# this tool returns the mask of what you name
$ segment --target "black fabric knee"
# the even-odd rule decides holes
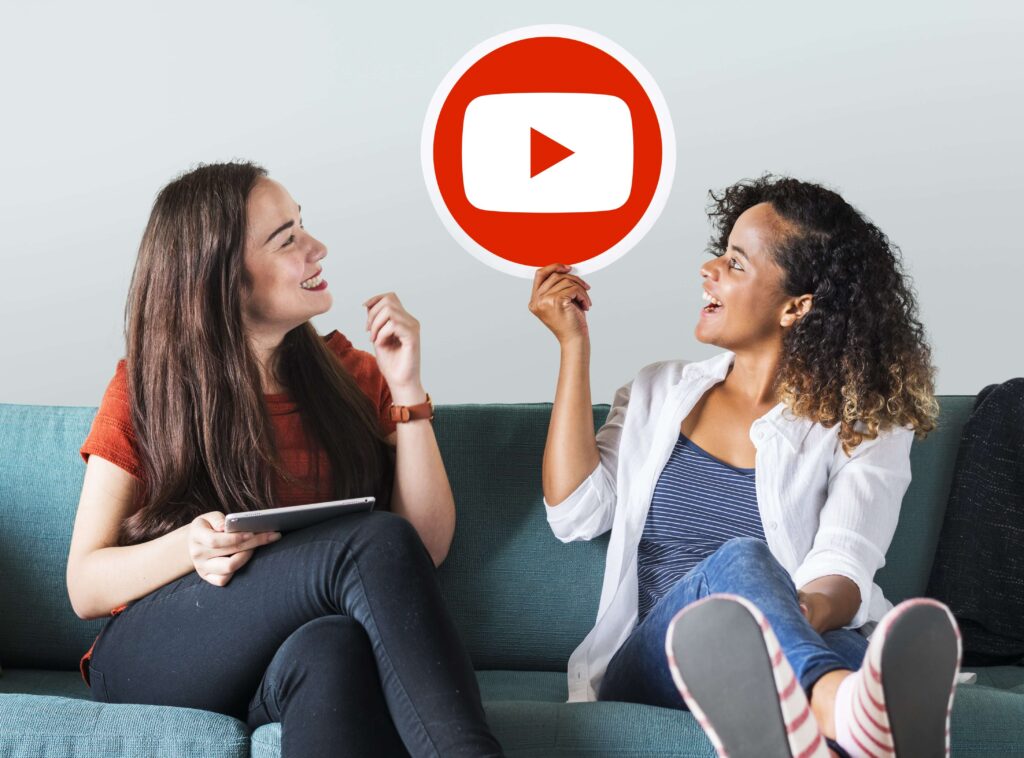
[[[287,756],[324,756],[337,754],[338,745],[345,745],[346,754],[354,756],[399,756],[408,755],[387,709],[370,640],[363,628],[351,617],[337,615],[322,617],[306,623],[290,635],[274,656],[250,705],[248,724],[253,730],[267,723],[280,722],[282,727],[282,755]]]

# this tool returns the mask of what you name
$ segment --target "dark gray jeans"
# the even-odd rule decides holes
[[[105,622],[89,666],[93,698],[105,702],[182,706],[225,713],[247,722],[252,729],[274,720],[282,723],[282,755],[306,758],[336,754],[342,745],[347,755],[499,756],[502,750],[487,725],[472,664],[443,602],[433,564],[415,529],[405,519],[382,511],[338,517],[285,535],[275,543],[260,547],[225,587],[217,587],[191,573],[130,604],[126,610]]]

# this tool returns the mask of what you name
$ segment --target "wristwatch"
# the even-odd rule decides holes
[[[428,392],[426,401],[415,405],[407,406],[401,406],[392,404],[390,408],[390,419],[395,422],[402,423],[413,420],[426,419],[433,420],[434,416],[432,401]]]

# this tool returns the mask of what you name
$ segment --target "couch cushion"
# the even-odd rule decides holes
[[[38,758],[44,756],[129,755],[141,757],[171,755],[234,756],[247,754],[239,749],[239,740],[249,732],[243,724],[227,717],[188,709],[94,704],[76,672],[9,670],[0,681],[0,754]],[[711,746],[688,713],[658,708],[617,703],[566,704],[566,680],[561,672],[481,671],[477,675],[490,724],[510,756],[556,758],[560,756],[714,756]],[[1024,674],[1024,667],[992,667],[978,669],[980,685],[961,685],[956,696],[952,727],[954,755],[975,758],[991,756],[1024,756]],[[252,733],[252,758],[280,758],[280,725],[271,723]],[[32,693],[20,695],[1,694],[11,692]]]
[[[715,751],[690,713],[668,709],[624,703],[594,703],[566,704],[566,682],[563,674],[551,672],[482,671],[477,674],[489,724],[507,755],[517,758],[558,758],[562,756],[677,756],[683,758],[714,758]],[[256,730],[252,738],[252,758],[278,758],[280,754],[280,724],[269,724]]]
[[[250,751],[249,729],[236,719],[200,710],[156,706],[110,705],[80,699],[40,695],[0,694],[0,753],[10,758],[44,758],[49,755],[64,758],[136,758],[174,756],[178,758],[248,758]]]
[[[233,718],[201,710],[161,706],[113,705],[94,702],[78,672],[16,669],[8,669],[0,680],[0,755],[16,758],[41,758],[45,756],[110,758],[161,757],[168,756],[206,758],[247,758],[250,752],[250,733],[246,725]]]

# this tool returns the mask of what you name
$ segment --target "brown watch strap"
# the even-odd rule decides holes
[[[427,399],[422,403],[409,406],[400,406],[392,404],[390,408],[390,419],[397,423],[403,423],[413,420],[426,419],[433,420],[434,416],[432,402],[429,393],[427,393]]]

